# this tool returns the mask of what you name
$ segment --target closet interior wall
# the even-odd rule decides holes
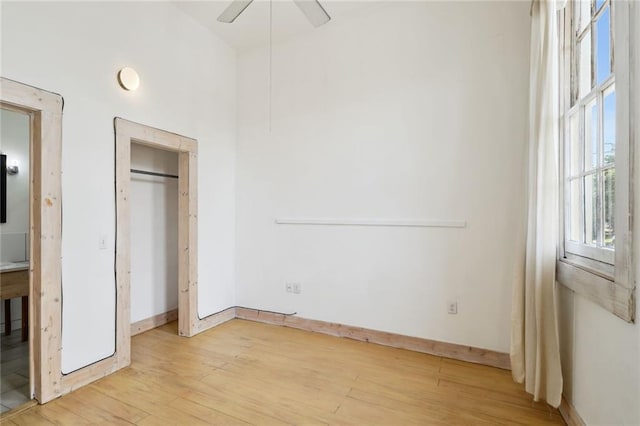
[[[178,179],[174,177],[158,176],[132,172],[131,177],[131,322],[135,323],[177,309],[178,305]],[[174,176],[178,175],[178,154],[133,143],[131,147],[131,169]]]

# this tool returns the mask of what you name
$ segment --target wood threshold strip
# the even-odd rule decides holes
[[[581,417],[573,405],[563,396],[560,403],[559,411],[562,417],[568,426],[586,426],[586,424]]]
[[[310,331],[398,348],[474,363],[510,370],[510,359],[508,354],[490,350],[414,337],[334,323],[292,316],[246,308],[236,308],[236,318]]]
[[[178,319],[178,309],[174,309],[142,320],[141,320],[131,324],[131,336],[134,336],[176,320]]]

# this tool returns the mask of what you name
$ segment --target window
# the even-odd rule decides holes
[[[630,101],[630,73],[628,32],[629,28],[630,2],[607,0],[573,0],[565,9],[561,20],[562,52],[562,124],[562,219],[558,269],[558,281],[604,306],[627,321],[633,321],[633,283],[629,261],[631,207],[630,202],[630,145],[629,118],[632,105]]]
[[[614,62],[612,38],[613,25],[611,10],[616,5],[603,0],[577,2],[574,10],[571,53],[571,97],[565,125],[568,141],[565,145],[565,194],[568,201],[565,213],[565,252],[606,263],[602,266],[603,272],[612,271],[607,265],[614,266],[615,221],[613,215],[615,204],[614,186],[615,182],[615,119],[616,115]]]

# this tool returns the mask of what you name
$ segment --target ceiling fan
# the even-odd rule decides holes
[[[322,6],[317,0],[293,0],[296,5],[314,26],[318,27],[330,21],[331,18]],[[221,13],[217,20],[224,23],[233,23],[236,19],[254,0],[233,0],[231,4]]]

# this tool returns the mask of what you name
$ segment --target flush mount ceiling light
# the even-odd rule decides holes
[[[331,18],[322,6],[317,0],[293,0],[294,2],[312,24],[316,27],[318,27],[330,21]],[[234,0],[222,13],[218,18],[218,21],[225,23],[232,23],[254,0]]]
[[[138,73],[134,69],[129,67],[126,67],[121,69],[118,73],[118,81],[121,87],[126,90],[130,91],[134,91],[138,89],[140,83],[140,79]]]

